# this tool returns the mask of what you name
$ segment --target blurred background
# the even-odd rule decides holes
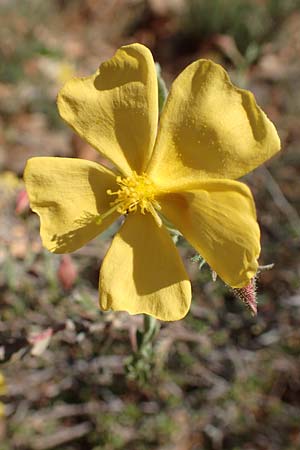
[[[300,0],[0,0],[0,371],[0,450],[79,450],[149,450],[295,450],[300,449],[300,59]],[[113,229],[70,256],[52,255],[41,247],[38,218],[30,212],[22,179],[25,162],[31,156],[43,155],[77,157],[97,160],[97,153],[76,136],[58,117],[54,98],[62,84],[73,75],[89,75],[105,60],[111,57],[119,46],[136,41],[147,45],[162,68],[162,74],[168,85],[187,64],[201,57],[210,58],[227,68],[235,84],[253,91],[259,103],[276,125],[282,140],[282,153],[245,178],[255,197],[262,234],[261,264],[275,264],[274,269],[261,273],[258,282],[258,316],[254,317],[221,281],[213,282],[209,268],[205,265],[200,271],[192,249],[181,239],[178,244],[193,283],[193,305],[187,317],[178,323],[163,323],[148,360],[134,361],[136,329],[142,326],[142,317],[100,312],[98,308],[98,274],[101,261],[109,245]]]

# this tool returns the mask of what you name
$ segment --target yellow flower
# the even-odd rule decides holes
[[[150,50],[139,44],[132,44],[119,49],[111,60],[104,62],[92,77],[70,79],[58,95],[58,107],[61,117],[83,138],[115,165],[116,169],[112,171],[99,164],[85,160],[49,157],[33,158],[28,161],[25,171],[25,180],[32,209],[39,214],[41,221],[41,234],[44,246],[54,253],[71,252],[79,248],[111,225],[121,213],[126,218],[105,257],[100,272],[100,304],[103,309],[125,310],[132,314],[145,313],[163,320],[177,320],[185,316],[190,306],[191,292],[189,279],[167,229],[162,225],[161,216],[165,217],[181,232],[226,284],[238,289],[248,284],[257,271],[257,261],[260,251],[260,235],[252,196],[247,186],[235,180],[255,168],[279,150],[280,143],[276,129],[256,103],[252,93],[234,87],[222,67],[208,60],[199,60],[188,66],[173,83],[158,125],[158,92],[155,67]]]
[[[0,374],[0,396],[2,396],[6,395],[7,391],[6,381],[4,376],[1,371]]]

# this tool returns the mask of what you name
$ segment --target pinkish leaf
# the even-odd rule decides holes
[[[47,329],[39,333],[33,334],[28,338],[29,343],[32,345],[31,351],[31,355],[36,356],[38,356],[42,354],[46,349],[47,348],[51,338],[53,334],[53,329],[51,328],[47,328]]]

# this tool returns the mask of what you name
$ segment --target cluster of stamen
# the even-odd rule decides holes
[[[126,214],[136,212],[140,208],[141,213],[144,214],[147,212],[151,213],[159,226],[161,226],[161,219],[156,211],[161,209],[159,204],[155,197],[157,190],[149,177],[145,174],[139,175],[134,171],[130,177],[125,178],[117,177],[116,181],[120,188],[120,189],[114,192],[109,189],[106,194],[117,197],[110,204],[111,208],[110,211],[114,210],[122,214]]]

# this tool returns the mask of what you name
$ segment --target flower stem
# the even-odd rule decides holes
[[[149,379],[151,379],[155,365],[155,354],[154,341],[160,326],[156,318],[148,315],[144,315],[144,325],[142,330],[137,330],[136,334],[137,346],[137,350],[127,359],[125,368],[129,379],[134,380],[140,385],[144,385],[148,383]]]

